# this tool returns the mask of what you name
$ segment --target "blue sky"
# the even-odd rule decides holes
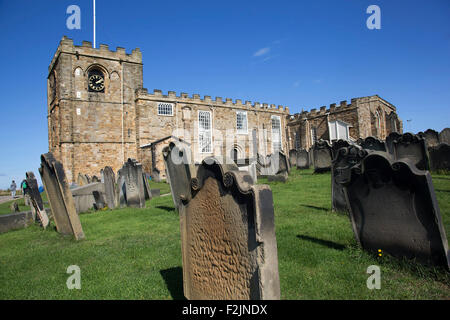
[[[414,1],[392,0],[386,1],[366,0],[250,1],[125,1],[97,0],[97,46],[102,42],[114,49],[119,45],[129,52],[137,46],[142,50],[144,65],[144,86],[150,90],[157,89],[223,97],[287,106],[294,113],[357,97],[377,94],[396,106],[406,131],[417,132],[432,128],[439,131],[450,125],[450,0]],[[39,156],[48,151],[46,108],[46,86],[47,68],[62,36],[67,35],[78,45],[83,40],[93,41],[92,0],[44,1],[0,0],[0,29],[1,39],[0,62],[3,75],[0,79],[2,110],[0,121],[2,156],[0,160],[0,188],[7,188],[12,179],[21,182],[26,171],[31,170],[38,176]],[[67,7],[74,4],[81,8],[81,30],[70,30],[66,28]],[[370,30],[366,27],[367,7],[374,4],[381,8],[381,30]]]

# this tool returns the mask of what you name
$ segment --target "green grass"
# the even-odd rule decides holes
[[[171,195],[147,201],[147,209],[138,210],[128,208],[79,215],[87,239],[77,242],[55,232],[52,227],[44,231],[35,226],[0,235],[0,299],[178,299],[183,297],[179,221],[178,214],[174,211]],[[269,182],[273,192],[281,290],[281,299],[448,299],[450,295],[450,274],[441,269],[422,266],[387,256],[377,257],[358,248],[347,215],[331,213],[330,173],[315,175],[309,170],[300,171],[293,169],[287,183]],[[450,227],[450,176],[434,174],[433,179],[448,238]],[[78,265],[81,269],[81,290],[67,290],[66,285],[66,268],[71,265]],[[368,275],[366,271],[369,265],[378,265],[381,269],[381,290],[369,290],[366,286]]]
[[[4,214],[8,214],[12,213],[10,206],[12,202],[17,201],[20,211],[27,211],[31,210],[30,206],[25,206],[24,199],[25,198],[17,198],[17,199],[2,203],[0,203],[0,215]],[[40,194],[44,202],[48,202],[45,191]]]

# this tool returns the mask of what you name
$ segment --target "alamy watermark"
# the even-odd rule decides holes
[[[67,268],[66,272],[67,274],[71,274],[68,278],[66,282],[66,284],[67,288],[71,290],[74,289],[81,289],[81,270],[79,266],[75,265],[71,265]]]
[[[66,13],[71,15],[66,19],[66,25],[69,30],[77,29],[81,29],[81,11],[79,6],[77,5],[71,5],[67,7],[66,12]]]
[[[370,275],[367,280],[366,284],[368,289],[372,290],[375,289],[381,289],[381,274],[380,267],[375,265],[372,265],[368,267],[366,272]]]
[[[368,14],[372,14],[367,18],[366,23],[367,28],[371,30],[376,29],[381,29],[381,10],[379,6],[375,5],[371,5],[367,8],[366,13]]]

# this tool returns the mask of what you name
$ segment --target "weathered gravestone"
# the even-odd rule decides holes
[[[318,173],[325,172],[331,170],[331,161],[332,157],[331,152],[331,147],[328,141],[324,140],[319,140],[314,144],[312,148],[313,156],[314,172]]]
[[[71,189],[72,196],[74,200],[75,207],[78,214],[87,211],[92,208],[95,208],[96,204],[99,206],[102,206],[102,204],[97,204],[97,201],[103,201],[100,199],[94,197],[94,192],[99,192],[103,194],[105,191],[104,185],[100,181],[95,183],[90,183],[86,185],[78,187]]]
[[[307,150],[305,149],[301,149],[297,151],[297,155],[296,164],[297,169],[309,169],[309,155]]]
[[[288,175],[290,171],[290,164],[289,160],[285,154],[281,151],[271,154],[270,161],[272,169],[272,172],[275,172],[275,174],[268,175],[268,181],[275,181],[286,182],[288,179]]]
[[[87,183],[85,184],[88,184],[92,182],[90,176],[86,174],[83,176],[85,176],[85,180]]]
[[[80,173],[78,175],[77,181],[77,185],[80,186],[87,185],[89,183],[86,175],[84,175]]]
[[[142,176],[142,165],[134,159],[129,158],[120,170],[120,174],[123,178],[123,183],[121,186],[123,193],[124,198],[128,207],[145,208],[145,197],[143,181]]]
[[[54,158],[52,153],[48,153],[41,155],[41,166],[39,170],[49,202],[50,206],[56,226],[58,232],[65,235],[74,235],[76,240],[83,239],[84,235],[80,221],[75,209],[74,201],[66,178],[62,164]]]
[[[355,165],[360,162],[361,158],[365,156],[368,153],[360,147],[352,144],[344,140],[340,139],[332,143],[332,154],[331,183],[332,205],[332,210],[339,212],[349,212],[348,208],[343,185],[338,182],[343,180],[343,175],[348,174],[350,167]]]
[[[196,178],[191,179],[188,192],[184,194],[180,203],[180,221],[182,250],[184,296],[189,299],[280,299],[280,291],[272,193],[268,185],[254,185],[250,176],[245,172],[239,171],[235,164],[219,164],[215,158],[205,158],[199,168]]]
[[[247,171],[252,178],[254,183],[258,182],[257,181],[257,176],[256,163],[254,162],[249,162],[251,163],[247,163],[247,165],[243,166],[239,166],[238,164],[239,171]]]
[[[448,244],[429,171],[418,170],[410,160],[406,159],[397,162],[383,152],[374,152],[367,155],[361,154],[360,164],[356,158],[349,155],[356,155],[349,150],[344,154],[339,154],[348,159],[348,168],[340,177],[339,182],[343,184],[349,209],[352,226],[356,239],[364,249],[373,252],[380,250],[396,257],[411,259],[427,264],[445,266],[448,270],[449,264]]]
[[[295,149],[291,149],[289,152],[289,159],[290,165],[291,167],[296,166],[297,162],[297,150]]]
[[[190,191],[190,181],[196,171],[195,167],[191,163],[186,149],[172,142],[166,147],[162,151],[166,169],[166,176],[169,183],[174,204],[176,210],[179,210],[181,199],[185,197]]]
[[[29,171],[30,172],[26,172],[26,183],[27,187],[25,188],[25,192],[29,197],[31,202],[30,206],[33,213],[39,219],[41,226],[45,229],[49,223],[49,219],[45,210],[44,206],[39,190],[38,186],[37,181],[33,172]]]
[[[429,158],[426,146],[426,143],[424,138],[420,136],[409,133],[401,134],[395,132],[391,132],[386,139],[386,144],[388,152],[390,153],[394,160],[400,160],[409,159],[418,169],[423,170],[429,170]]]
[[[441,143],[445,143],[450,145],[450,128],[444,128],[439,134],[439,142]]]
[[[445,170],[450,171],[450,145],[445,143],[442,143],[438,145],[433,147],[428,148],[429,155],[430,157],[430,164],[431,170],[435,171],[438,170]]]
[[[91,183],[101,182],[101,180],[95,175],[94,175],[91,180]]]
[[[107,207],[106,202],[103,195],[105,194],[96,190],[97,191],[93,191],[93,196],[95,201],[94,205],[94,209],[96,210],[100,210],[105,208]]]
[[[357,144],[367,151],[369,152],[376,151],[381,151],[385,152],[387,151],[385,142],[374,137],[370,136],[364,139],[360,138],[357,140]]]
[[[7,231],[25,228],[33,224],[34,220],[33,215],[31,211],[24,212],[16,212],[9,214],[0,214],[0,233],[9,232]]]
[[[148,200],[152,198],[151,192],[148,179],[146,174],[144,173],[142,173],[143,184],[144,188],[144,192],[145,200]]]
[[[20,208],[19,207],[17,201],[13,201],[10,205],[10,211],[13,212],[20,212]]]
[[[428,147],[432,147],[435,146],[439,144],[439,134],[437,131],[430,129],[428,129],[424,132],[419,132],[418,135],[424,138],[426,142],[426,146]]]
[[[116,180],[114,172],[110,166],[106,166],[102,171],[102,179],[104,186],[104,195],[106,204],[108,208],[113,209],[117,207],[118,206],[118,202],[116,188]]]
[[[118,205],[122,208],[127,206],[126,197],[126,190],[125,177],[122,169],[119,169],[117,176],[117,180],[116,197],[118,200]]]

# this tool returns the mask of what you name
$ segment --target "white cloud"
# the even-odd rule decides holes
[[[261,56],[266,54],[269,53],[270,49],[270,47],[264,47],[266,48],[262,48],[255,52],[253,55],[255,57]]]

